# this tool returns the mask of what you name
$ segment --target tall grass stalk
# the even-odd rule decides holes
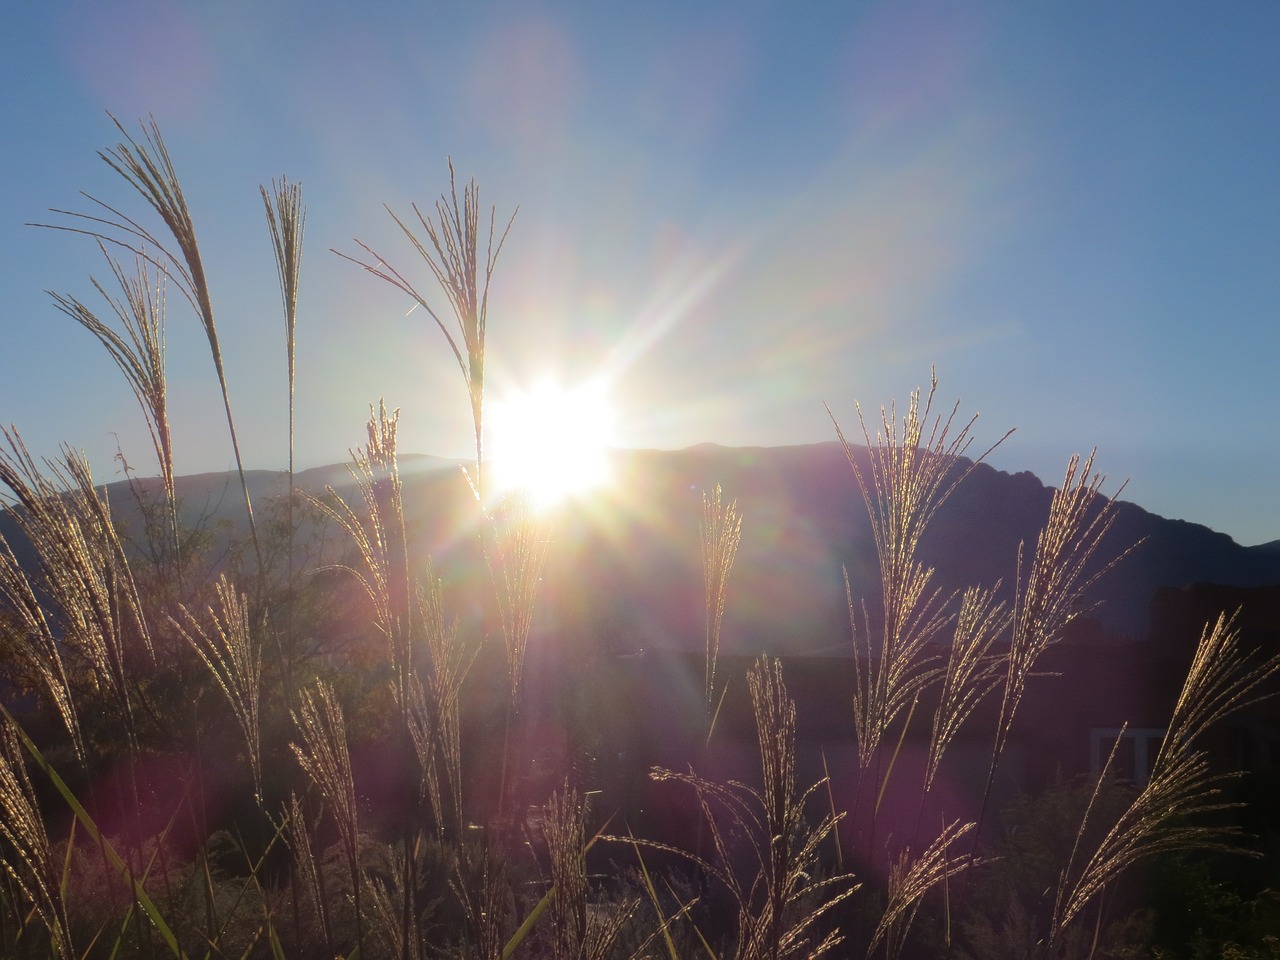
[[[75,297],[49,292],[57,308],[89,331],[105,348],[127,381],[143,413],[155,454],[163,485],[167,540],[174,572],[180,584],[182,577],[178,513],[171,431],[168,414],[165,356],[165,316],[167,270],[163,264],[156,266],[154,277],[150,258],[135,253],[135,273],[129,276],[118,261],[110,255],[105,244],[100,239],[98,243],[121,295],[113,296],[102,283],[91,277],[91,282],[117,319],[123,334],[98,316],[93,310]]]
[[[343,711],[331,687],[319,680],[314,687],[303,691],[294,718],[301,740],[290,745],[297,760],[327,803],[338,831],[350,874],[354,904],[357,943],[363,943],[361,891],[362,877],[359,848],[359,825],[354,783]]]
[[[382,540],[381,551],[390,616],[386,628],[400,696],[404,697],[412,660],[413,608],[412,573],[410,567],[404,516],[403,489],[398,467],[398,430],[399,408],[389,413],[385,402],[380,401],[376,415],[372,411],[367,426],[367,443],[356,462],[357,481],[378,534]]]
[[[448,780],[443,790],[441,786],[441,754],[438,711],[432,694],[428,692],[420,677],[416,673],[410,678],[408,703],[404,705],[406,724],[422,777],[422,789],[430,806],[438,839],[442,840],[447,825],[460,826],[460,821],[452,812],[461,805],[453,804],[452,809],[446,810],[446,795],[453,801],[452,783]]]
[[[725,503],[721,487],[718,483],[711,493],[703,492],[703,510],[699,529],[703,563],[705,600],[706,642],[705,694],[708,713],[712,711],[715,698],[715,682],[723,619],[726,606],[727,586],[741,536],[742,517],[738,510],[736,499]]]
[[[179,605],[177,619],[170,617],[170,623],[200,657],[226,698],[242,731],[253,778],[256,799],[262,803],[261,737],[259,714],[263,662],[261,642],[251,624],[247,600],[223,574],[215,584],[217,606],[207,605],[203,619],[183,605]]]
[[[348,467],[364,509],[358,510],[346,502],[332,487],[327,488],[328,499],[313,499],[317,508],[347,534],[359,553],[360,567],[340,565],[355,578],[373,605],[374,623],[387,642],[390,661],[394,669],[398,694],[403,697],[407,688],[411,626],[409,620],[410,577],[403,523],[402,487],[398,471],[396,444],[399,409],[389,412],[382,401],[376,411],[371,407],[367,427],[368,445],[353,450]]]
[[[885,956],[892,960],[900,955],[906,938],[924,896],[930,891],[968,868],[972,859],[969,854],[950,855],[951,847],[976,825],[971,822],[955,821],[945,827],[936,839],[916,857],[903,850],[890,867],[887,886],[887,902],[868,946],[867,955],[871,956],[881,943],[885,943]]]
[[[137,726],[126,660],[135,644],[154,657],[149,624],[123,545],[116,530],[104,492],[99,494],[83,456],[65,447],[60,462],[45,461],[46,474],[40,470],[15,429],[0,429],[8,449],[0,448],[0,484],[7,487],[20,510],[11,515],[37,552],[37,593],[49,599],[41,605],[53,619],[53,636],[87,663],[101,687],[109,692],[127,729],[131,753],[138,751]]]
[[[423,627],[429,670],[425,683],[415,679],[416,691],[410,691],[420,719],[415,725],[415,747],[432,791],[432,802],[438,830],[451,826],[456,836],[461,836],[464,828],[461,733],[463,684],[479,652],[479,646],[460,633],[457,622],[446,620],[440,581],[429,573],[418,589],[419,621]],[[450,798],[449,808],[444,805],[444,795]],[[439,788],[441,780],[445,783],[444,791]]]
[[[279,181],[273,180],[270,193],[263,185],[260,189],[273,249],[281,293],[287,362],[288,414],[288,498],[286,506],[286,524],[287,528],[286,581],[289,593],[285,627],[292,646],[295,579],[295,433],[296,325],[306,213],[300,185],[282,177]],[[287,659],[282,653],[282,666],[286,672],[286,684],[291,687]]]
[[[506,650],[511,699],[506,710],[502,767],[499,782],[498,810],[503,811],[506,801],[512,717],[517,702],[538,576],[545,553],[545,532],[527,503],[492,503],[484,453],[484,405],[487,320],[490,283],[518,209],[498,234],[495,207],[490,208],[487,229],[481,226],[479,187],[473,178],[464,187],[460,201],[455,168],[449,159],[450,189],[435,202],[434,216],[413,204],[413,218],[399,216],[388,207],[384,208],[426,267],[448,304],[448,310],[438,310],[419,285],[362,240],[354,240],[364,253],[359,257],[332,251],[404,293],[431,318],[443,335],[455,359],[466,387],[471,413],[475,455],[473,467],[467,475],[481,511],[481,539],[495,593],[496,605]],[[483,629],[488,636],[492,622],[486,605]]]
[[[291,797],[282,819],[286,840],[292,852],[293,882],[290,887],[295,892],[294,912],[296,941],[301,941],[300,925],[298,918],[300,905],[296,896],[297,886],[301,885],[305,900],[318,920],[326,954],[335,955],[335,941],[329,907],[329,898],[324,884],[322,869],[315,853],[307,820],[296,792]]]
[[[470,402],[475,444],[473,485],[482,504],[487,502],[488,486],[484,475],[483,428],[485,342],[489,288],[496,264],[517,212],[513,213],[500,235],[496,235],[496,208],[491,206],[483,263],[479,255],[481,240],[479,188],[474,178],[465,185],[460,205],[453,162],[449,161],[450,191],[435,202],[435,217],[412,205],[416,228],[388,208],[384,208],[424,263],[445,296],[452,316],[449,321],[407,276],[389,265],[386,259],[362,241],[354,240],[367,256],[363,258],[332,251],[402,291],[433,320],[445,338],[461,371]]]
[[[391,850],[391,865],[384,875],[368,878],[366,890],[371,912],[376,921],[371,930],[373,935],[384,942],[388,956],[414,960],[422,955],[417,929],[411,918],[406,921],[404,905],[413,901],[412,893],[404,888],[404,878],[413,876],[413,870],[405,861],[414,854],[399,846]]]
[[[1206,749],[1200,746],[1213,727],[1232,713],[1278,693],[1266,686],[1280,674],[1280,654],[1257,661],[1244,652],[1233,617],[1223,614],[1204,630],[1147,782],[1092,852],[1081,850],[1079,838],[1062,873],[1056,894],[1049,943],[1057,941],[1091,901],[1101,896],[1108,885],[1135,864],[1163,852],[1199,849],[1235,850],[1236,828],[1204,822],[1207,815],[1239,805],[1222,799],[1221,785],[1240,774],[1215,772]],[[1103,783],[1107,779],[1115,752],[1114,747],[1079,829],[1082,837]]]
[[[787,696],[779,661],[763,658],[752,667],[748,676],[760,754],[762,790],[739,783],[721,784],[696,775],[657,768],[650,774],[655,780],[681,782],[693,790],[710,837],[712,854],[708,857],[658,844],[645,844],[689,858],[726,889],[736,905],[735,960],[770,960],[799,955],[815,958],[828,954],[844,940],[834,928],[815,940],[815,927],[830,911],[854,893],[858,886],[851,874],[821,875],[818,848],[830,837],[843,813],[824,814],[810,827],[807,810],[814,795],[826,787],[823,779],[800,791],[795,770],[795,703]]]
[[[1133,548],[1118,552],[1104,562],[1099,559],[1100,546],[1115,521],[1115,495],[1106,499],[1099,492],[1105,478],[1093,471],[1094,453],[1082,461],[1078,454],[1070,459],[1062,484],[1052,495],[1047,523],[1039,534],[1030,568],[1024,579],[1020,549],[1017,587],[1012,614],[1012,630],[1001,702],[985,788],[977,821],[980,830],[993,787],[998,764],[1008,743],[1013,724],[1035,664],[1046,650],[1061,639],[1067,626],[1087,609],[1083,599],[1089,589]]]
[[[483,529],[484,551],[503,639],[508,679],[508,695],[504,707],[502,755],[497,796],[497,815],[501,823],[515,812],[509,809],[512,767],[517,744],[511,735],[519,710],[527,645],[533,622],[538,587],[550,540],[550,523],[548,517],[536,509],[529,493],[517,490],[507,495],[491,510],[485,512]]]
[[[360,568],[348,567],[373,604],[375,624],[386,639],[393,676],[392,693],[400,712],[403,762],[417,760],[421,781],[440,839],[448,827],[460,838],[464,827],[461,745],[461,685],[479,649],[460,640],[456,625],[446,621],[439,584],[428,568],[425,586],[415,586],[409,555],[397,451],[398,410],[389,412],[384,402],[372,411],[367,427],[368,445],[353,452],[350,469],[364,507],[358,511],[330,489],[329,502],[317,501],[321,509],[350,535],[360,557]],[[399,888],[404,897],[399,943],[407,951],[417,916],[416,858],[406,853]],[[404,850],[415,847],[416,811],[422,798],[415,792],[404,822]]]
[[[567,785],[554,793],[543,808],[543,834],[548,850],[552,886],[545,899],[550,915],[549,950],[536,954],[554,960],[606,960],[607,956],[636,960],[647,955],[649,946],[659,935],[668,934],[669,920],[659,915],[659,923],[630,954],[623,954],[620,937],[640,905],[640,897],[625,897],[617,903],[590,903],[586,855],[600,834],[588,839],[586,828],[587,808],[585,800],[576,789]]]
[[[418,678],[414,648],[415,610],[420,601],[413,589],[399,470],[397,442],[399,409],[389,413],[383,401],[375,412],[371,407],[366,446],[352,453],[351,473],[365,507],[361,515],[329,488],[332,503],[319,502],[320,508],[349,533],[360,554],[362,569],[348,567],[373,603],[375,624],[386,639],[393,676],[392,693],[401,715],[398,731],[402,764],[411,764],[416,754],[423,782],[440,830],[444,823],[437,756],[453,762],[447,770],[461,825],[461,790],[456,709],[445,703],[449,716],[442,722],[440,705],[431,698]],[[416,921],[416,860],[412,855],[420,797],[415,790],[403,823],[404,873],[398,885],[403,896],[399,942],[402,950],[407,950]],[[352,855],[352,877],[359,915],[359,876],[357,859]],[[427,628],[443,630],[441,623],[431,622]],[[437,612],[424,603],[424,614]],[[438,749],[440,736],[450,738]]]
[[[930,678],[925,665],[929,643],[946,627],[945,598],[931,586],[933,571],[917,559],[921,538],[930,521],[967,474],[1013,432],[1008,433],[965,467],[960,460],[970,448],[976,415],[957,428],[958,402],[946,416],[932,414],[938,379],[934,376],[922,410],[920,390],[913,391],[900,428],[895,405],[881,411],[881,425],[874,442],[860,408],[858,415],[871,462],[865,474],[834,416],[832,421],[867,508],[880,569],[884,627],[878,644],[874,642],[867,616],[860,631],[846,574],[855,663],[854,716],[860,766],[865,772],[877,755],[889,727]]]
[[[461,842],[453,849],[449,887],[465,916],[461,955],[478,960],[507,960],[514,952],[506,949],[514,931],[512,894],[505,881],[503,868],[491,846],[474,843]]]
[[[87,235],[101,244],[125,248],[173,280],[193,308],[205,332],[220,387],[231,445],[243,494],[251,539],[260,573],[264,565],[230,399],[223,356],[215,322],[211,293],[191,214],[175,168],[155,118],[142,125],[141,141],[131,136],[117,118],[110,117],[123,139],[114,147],[99,151],[99,157],[142,197],[160,219],[171,240],[166,244],[150,227],[100,199],[86,194],[86,198],[101,211],[96,215],[56,209],[51,212],[69,217],[74,225],[40,225]]]
[[[73,945],[61,879],[61,872],[46,831],[45,822],[26,770],[25,759],[11,720],[0,720],[0,832],[6,843],[6,849],[0,856],[0,864],[18,886],[40,918],[50,937],[50,948],[53,955],[68,960],[79,957]]]
[[[931,790],[947,748],[955,738],[960,728],[980,703],[999,686],[1002,678],[1003,658],[990,652],[997,639],[1004,635],[1010,622],[1006,604],[995,599],[1001,587],[998,583],[990,589],[969,588],[963,594],[955,623],[947,661],[942,671],[938,704],[934,714],[926,761],[922,797]]]
[[[522,680],[526,649],[535,611],[537,590],[548,549],[550,530],[548,518],[536,509],[528,495],[521,491],[507,496],[491,514],[487,528],[486,555],[496,600],[505,647],[511,704],[517,704]]]
[[[302,201],[301,185],[284,179],[273,181],[270,193],[264,185],[260,188],[274,253],[281,293],[284,320],[287,363],[289,410],[288,466],[291,483],[294,471],[294,425],[296,320],[306,214],[306,208]]]
[[[35,587],[18,561],[8,541],[0,535],[0,636],[9,641],[8,648],[14,651],[26,669],[30,671],[59,716],[69,735],[76,758],[83,764],[87,759],[76,703],[76,699],[67,664],[63,656],[63,645],[55,635],[54,628]]]
[[[564,789],[553,793],[543,810],[543,832],[549,853],[551,878],[555,894],[549,903],[551,928],[549,957],[553,960],[604,960],[639,903],[633,899],[605,912],[592,909],[588,902],[586,811],[584,800],[576,790],[566,785]]]

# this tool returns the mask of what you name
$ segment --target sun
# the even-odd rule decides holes
[[[537,506],[546,508],[605,484],[609,478],[609,452],[613,443],[613,412],[605,389],[599,382],[570,387],[547,380],[526,391],[507,395],[492,403],[486,414],[485,441],[494,484],[498,492],[525,491]]]

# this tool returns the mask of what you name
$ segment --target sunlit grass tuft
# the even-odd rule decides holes
[[[1238,775],[1214,771],[1202,742],[1213,727],[1233,712],[1277,693],[1267,684],[1280,674],[1280,654],[1255,662],[1243,652],[1234,619],[1223,613],[1204,631],[1147,782],[1091,853],[1076,846],[1063,870],[1055,899],[1050,940],[1060,937],[1081,912],[1121,874],[1139,862],[1164,852],[1203,849],[1233,851],[1238,829],[1228,824],[1215,824],[1207,817],[1236,805],[1221,798],[1222,784]],[[1081,825],[1082,835],[1100,790],[1114,761],[1114,747]]]

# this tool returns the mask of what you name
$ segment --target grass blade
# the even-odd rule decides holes
[[[529,913],[504,947],[501,956],[502,960],[509,960],[521,943],[526,938],[542,915],[550,905],[557,891],[553,885]]]
[[[4,706],[0,704],[0,712],[13,726],[24,746],[70,808],[78,821],[95,843],[100,847],[111,866],[130,882],[136,902],[142,908],[173,955],[181,960],[188,960],[174,933],[153,901],[108,840],[101,833],[96,823],[70,788],[31,739]]]

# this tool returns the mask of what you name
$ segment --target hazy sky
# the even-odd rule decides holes
[[[604,3],[54,2],[5,5],[0,15],[0,413],[42,454],[66,441],[87,451],[101,480],[117,479],[116,444],[139,471],[152,472],[141,415],[103,349],[49,303],[46,288],[92,300],[88,275],[107,275],[99,254],[84,238],[26,227],[52,207],[91,210],[80,190],[140,214],[140,199],[94,155],[118,140],[108,109],[136,133],[138,117],[155,114],[183,180],[207,265],[247,464],[278,469],[287,461],[283,321],[257,185],[283,174],[302,182],[309,211],[298,339],[298,461],[303,466],[343,460],[378,397],[402,408],[402,450],[460,456],[468,450],[468,405],[439,331],[392,291],[328,251],[365,240],[405,270],[415,263],[381,205],[430,204],[447,185],[448,155],[504,216],[521,207],[492,291],[489,384],[495,394],[546,375],[611,378],[624,446],[793,444],[834,438],[823,404],[856,431],[855,399],[869,411],[925,382],[936,363],[944,399],[980,413],[980,440],[1019,428],[993,463],[1057,483],[1070,453],[1096,446],[1109,486],[1155,512],[1207,524],[1249,544],[1280,537],[1280,3],[1201,3]],[[168,316],[171,399],[180,473],[226,469],[232,462],[206,343],[176,295]]]

